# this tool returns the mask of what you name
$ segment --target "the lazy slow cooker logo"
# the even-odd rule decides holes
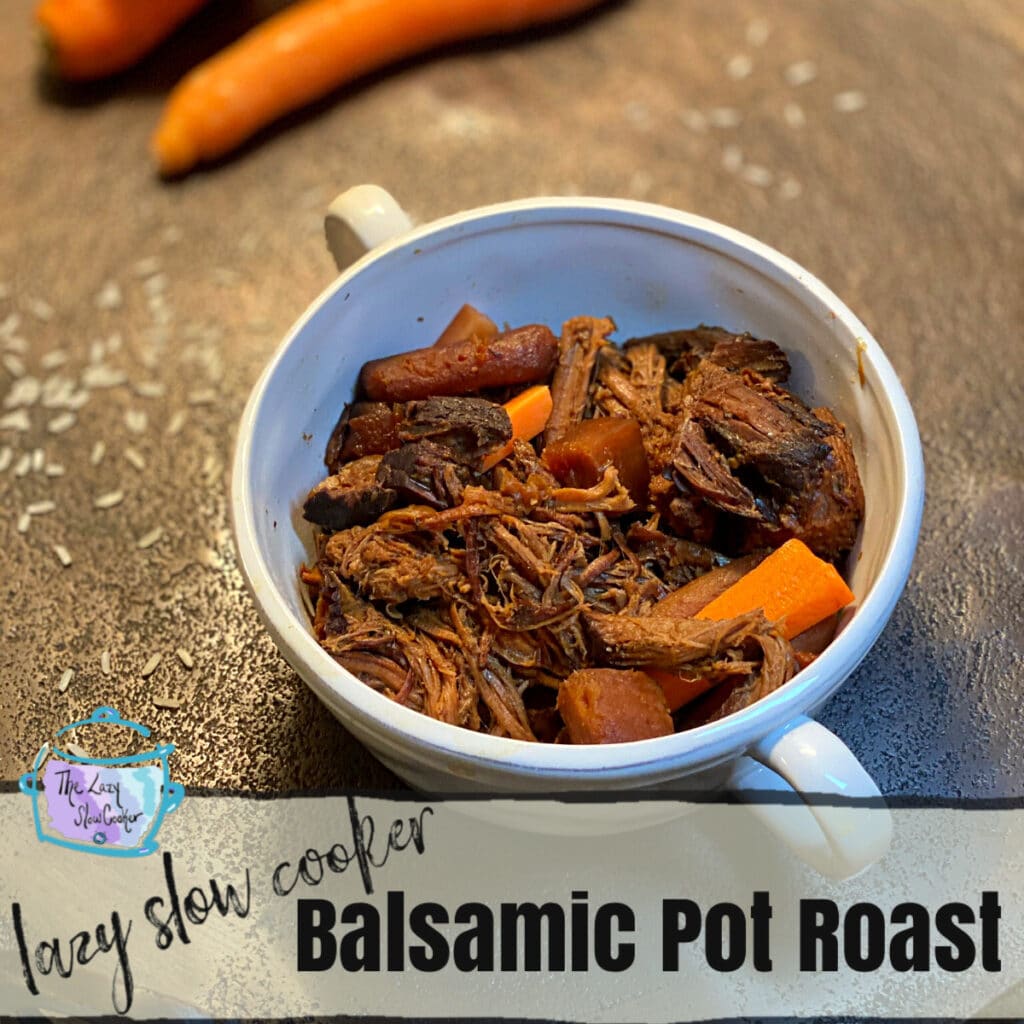
[[[64,736],[80,726],[99,726],[128,730],[148,740],[149,728],[124,718],[112,707],[99,707],[88,718],[71,723],[58,731],[52,743],[44,743],[31,770],[20,777],[20,790],[31,797],[37,836],[43,842],[110,856],[144,856],[157,850],[156,835],[164,816],[178,807],[184,795],[184,787],[170,781],[168,760],[175,747],[171,744],[158,744],[143,752],[108,758],[92,757]]]

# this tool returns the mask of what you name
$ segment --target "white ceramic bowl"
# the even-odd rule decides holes
[[[412,230],[388,194],[365,186],[338,198],[328,230],[333,247],[376,244],[316,298],[278,349],[252,393],[240,425],[233,480],[233,514],[240,559],[261,616],[286,659],[349,730],[400,776],[421,790],[508,792],[586,791],[674,785],[693,790],[723,785],[748,751],[798,789],[877,796],[878,791],[848,750],[830,733],[803,717],[828,699],[860,662],[880,634],[907,579],[918,536],[924,489],[922,456],[914,417],[896,374],[876,341],[836,296],[800,266],[750,237],[702,218],[657,206],[613,199],[555,198],[513,202],[461,213]],[[864,484],[867,512],[849,580],[858,602],[829,648],[808,668],[768,698],[724,720],[669,737],[618,745],[583,747],[524,743],[460,730],[395,704],[360,682],[323,651],[312,636],[297,577],[298,564],[310,558],[311,531],[299,512],[307,490],[324,475],[323,449],[364,360],[429,344],[463,302],[473,303],[501,323],[545,322],[555,330],[571,315],[611,315],[619,326],[619,339],[705,322],[774,339],[789,353],[794,369],[791,385],[810,405],[829,405],[850,431]],[[748,769],[745,783],[760,785]]]

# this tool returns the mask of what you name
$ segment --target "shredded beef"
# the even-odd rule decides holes
[[[758,611],[718,623],[690,618],[773,547],[794,535],[834,561],[853,545],[865,503],[847,432],[827,409],[810,409],[785,388],[790,362],[774,342],[704,326],[611,344],[612,320],[577,316],[564,325],[549,379],[554,410],[540,439],[512,441],[510,454],[484,472],[485,459],[513,438],[505,391],[480,389],[473,397],[424,397],[421,385],[346,406],[328,443],[325,461],[332,474],[309,492],[303,514],[319,527],[316,565],[301,572],[314,603],[313,628],[321,644],[339,663],[389,699],[447,723],[518,740],[601,742],[666,734],[673,725],[660,687],[681,674],[699,696],[674,714],[674,728],[690,728],[737,712],[784,684],[799,667],[793,648]],[[585,706],[593,697],[607,710],[627,701],[635,728],[610,720],[596,730]],[[445,360],[457,359],[457,350],[443,345]],[[568,679],[579,692],[562,691]]]
[[[544,443],[548,444],[560,438],[567,427],[581,420],[589,402],[592,377],[600,351],[610,344],[607,336],[616,329],[612,319],[585,317],[573,318],[564,324],[558,347],[558,358],[551,384],[553,407],[544,435]]]

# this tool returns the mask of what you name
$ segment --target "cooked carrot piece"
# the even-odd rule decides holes
[[[515,439],[530,440],[542,432],[546,426],[552,410],[552,397],[549,387],[545,385],[535,385],[525,390],[508,401],[503,406],[507,412],[512,423],[512,440],[487,456],[481,466],[484,471],[491,469],[512,452]]]
[[[583,420],[568,427],[557,439],[546,445],[542,457],[544,464],[565,486],[587,488],[597,485],[609,464],[616,468],[620,481],[639,507],[647,504],[650,472],[643,444],[642,430],[638,421],[629,417],[600,417]]]
[[[562,681],[558,691],[557,707],[564,720],[571,743],[578,744],[627,742],[672,734],[673,726],[661,689],[644,671],[592,668],[578,670]]]
[[[488,317],[470,304],[464,304],[434,343],[435,347],[442,347],[450,343],[464,341],[472,337],[483,339],[490,339],[496,337],[499,332],[497,325]]]
[[[44,45],[56,71],[65,79],[82,80],[101,78],[131,66],[166,37],[191,14],[204,4],[205,0],[74,0],[41,0],[34,15],[42,33]]]
[[[678,618],[691,618],[724,592],[763,560],[764,554],[755,553],[732,560],[725,565],[714,568],[669,593],[652,607],[651,614],[672,616]]]
[[[488,340],[475,337],[451,341],[442,346],[435,345],[369,361],[361,369],[357,386],[360,393],[375,401],[400,402],[433,397],[471,395],[485,389],[535,383],[547,377],[557,359],[558,341],[545,325],[532,324],[510,329]]]
[[[779,622],[784,636],[791,639],[851,603],[855,597],[834,566],[817,557],[801,540],[791,539],[766,558],[761,563],[697,613],[696,618],[716,620],[729,618],[761,608],[768,619]]]
[[[716,679],[698,675],[690,675],[653,668],[648,668],[644,671],[661,686],[669,711],[674,712],[708,691],[716,683]]]
[[[181,174],[198,163],[227,153],[268,123],[371,71],[450,42],[516,31],[534,24],[556,21],[595,6],[604,0],[319,0],[303,0],[265,21],[228,48],[190,72],[173,91],[152,144],[162,174]],[[152,4],[134,0],[140,7]]]

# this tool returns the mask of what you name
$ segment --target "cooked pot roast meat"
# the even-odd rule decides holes
[[[340,664],[389,699],[453,725],[520,740],[566,743],[622,742],[666,735],[735,713],[781,686],[828,643],[836,627],[834,614],[792,642],[756,607],[720,621],[699,616],[786,539],[797,536],[825,560],[839,563],[854,543],[864,509],[864,497],[846,430],[827,409],[811,409],[784,387],[791,369],[785,353],[772,341],[704,326],[612,343],[613,320],[580,315],[564,323],[559,338],[540,324],[500,331],[485,314],[465,305],[435,344],[364,365],[356,400],[345,405],[326,447],[327,476],[306,497],[303,515],[317,527],[317,561],[301,573],[313,601],[313,629],[320,643]]]

